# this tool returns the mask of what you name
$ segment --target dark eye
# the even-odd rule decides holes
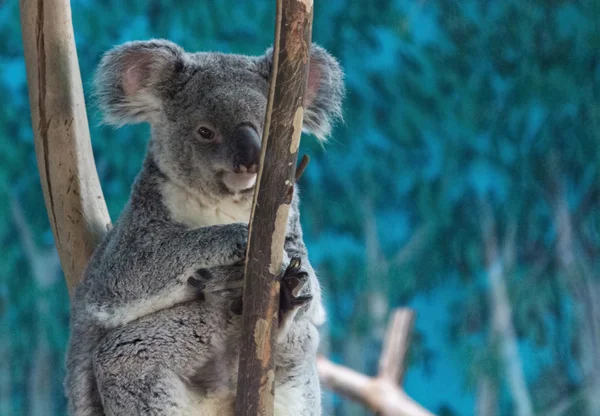
[[[205,127],[201,127],[198,129],[198,133],[200,136],[201,137],[206,140],[211,140],[214,138],[215,134],[213,131]]]

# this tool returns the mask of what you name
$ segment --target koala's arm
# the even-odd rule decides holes
[[[299,199],[297,191],[295,191],[290,210],[284,248],[286,256],[290,259],[296,257],[301,259],[302,269],[307,272],[309,276],[308,282],[301,294],[308,294],[312,295],[312,299],[310,303],[299,311],[297,315],[299,317],[304,316],[310,319],[316,325],[322,325],[325,321],[325,311],[322,304],[321,291],[317,276],[308,259],[308,253],[303,238],[299,213]]]
[[[132,230],[124,228],[116,230],[93,259],[88,267],[86,279],[85,301],[87,312],[104,326],[112,327],[121,325],[153,312],[193,299],[198,291],[187,282],[200,269],[206,269],[223,265],[233,265],[244,258],[247,239],[247,225],[242,223],[224,225],[218,225],[189,230],[181,229]],[[232,280],[239,279],[240,273],[226,274]],[[228,282],[217,282],[225,287]]]

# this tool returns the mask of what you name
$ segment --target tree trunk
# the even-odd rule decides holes
[[[244,288],[241,347],[236,404],[236,415],[272,415],[274,402],[274,352],[279,306],[279,282],[288,214],[293,193],[295,171],[303,118],[303,105],[308,76],[308,65],[310,54],[312,19],[312,0],[277,0],[277,17],[270,92],[263,137],[261,160],[251,218]]]
[[[53,234],[70,292],[78,281],[95,247],[105,234],[110,224],[110,219],[100,185],[92,152],[88,124],[71,19],[70,4],[68,0],[20,0],[21,23],[36,153],[43,192]]]

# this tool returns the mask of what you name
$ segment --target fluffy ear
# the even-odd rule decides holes
[[[344,77],[343,72],[337,60],[321,47],[313,43],[311,47],[311,54],[309,64],[308,82],[305,101],[305,107],[303,127],[305,131],[314,134],[320,141],[325,141],[330,134],[334,121],[342,119],[342,102],[344,95]],[[272,48],[268,48],[259,67],[266,77],[270,76],[272,65]]]
[[[304,128],[309,132],[313,134],[319,139],[325,141],[330,134],[333,122],[342,119],[342,102],[344,95],[344,89],[343,72],[337,60],[324,49],[314,43],[311,48],[311,54],[310,58],[307,90],[306,95],[304,119]]]
[[[95,92],[99,105],[104,114],[104,120],[108,123],[119,126],[130,123],[149,121],[162,107],[161,99],[168,90],[170,83],[176,73],[182,71],[184,64],[184,50],[172,42],[162,40],[128,42],[114,48],[104,55],[95,76],[94,82]]]

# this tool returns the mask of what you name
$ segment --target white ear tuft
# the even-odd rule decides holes
[[[342,120],[342,102],[344,95],[343,71],[335,58],[318,45],[313,44],[311,48],[311,55],[309,65],[309,70],[306,101],[305,100],[306,110],[304,116],[304,126],[305,130],[313,134],[321,141],[325,141],[331,133],[333,123],[337,120]]]
[[[184,51],[174,43],[163,40],[129,42],[114,48],[105,54],[96,73],[95,80],[95,93],[100,107],[103,111],[105,121],[111,124],[118,125],[138,122],[149,121],[155,113],[161,110],[161,102],[160,85],[168,80],[183,66],[184,58]]]

